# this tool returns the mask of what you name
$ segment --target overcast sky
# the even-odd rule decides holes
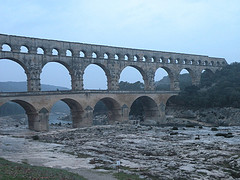
[[[240,61],[240,0],[131,0],[45,0],[0,0],[0,10],[1,14],[0,23],[0,33],[5,34],[71,41],[124,47],[145,49],[204,55],[215,57],[222,57],[226,59],[228,63]],[[41,83],[53,84],[70,87],[70,78],[66,69],[60,67],[55,62],[46,66],[41,77]],[[24,81],[26,78],[22,70],[18,70],[14,63],[0,60],[0,81]],[[85,74],[85,88],[98,87],[103,89],[106,83],[104,78],[101,78],[103,82],[97,81],[90,73],[98,74],[98,71],[92,65]],[[140,75],[131,70],[125,72],[121,76],[121,80],[139,80]],[[51,67],[57,73],[49,74]],[[56,76],[60,72],[64,77]],[[104,73],[99,68],[99,74]]]

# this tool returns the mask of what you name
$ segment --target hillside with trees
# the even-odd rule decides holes
[[[0,92],[26,92],[27,90],[27,82],[14,82],[8,81],[10,82],[0,82]],[[47,91],[64,90],[69,90],[68,88],[57,86],[43,84],[42,83],[41,88],[43,91]]]
[[[226,66],[222,69],[214,74],[208,75],[207,71],[203,73],[200,86],[188,86],[184,88],[179,95],[171,99],[170,103],[179,106],[191,107],[200,108],[225,107],[231,107],[240,108],[240,63],[233,63]]]

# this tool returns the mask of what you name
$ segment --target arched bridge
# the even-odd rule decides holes
[[[145,120],[151,119],[156,121],[159,123],[165,123],[165,105],[169,97],[178,93],[174,92],[166,92],[156,93],[153,91],[141,91],[137,92],[123,91],[95,91],[70,91],[42,92],[12,93],[0,93],[0,106],[10,101],[20,104],[25,110],[28,117],[29,127],[30,129],[38,131],[48,131],[48,123],[49,113],[52,107],[56,102],[60,100],[66,103],[70,107],[72,118],[73,123],[73,127],[79,127],[88,126],[92,125],[93,117],[93,113],[94,107],[97,103],[97,102],[101,101],[107,106],[109,113],[109,123],[111,124],[115,121],[121,122],[129,120],[129,115],[131,107],[136,100],[140,100],[143,104]]]
[[[135,100],[140,98],[146,104],[145,111],[146,117],[155,118],[158,122],[163,123],[165,118],[165,105],[169,97],[176,94],[179,89],[179,75],[182,69],[186,69],[190,74],[193,84],[197,85],[200,81],[202,70],[208,70],[214,72],[227,64],[225,58],[216,58],[198,55],[135,49],[98,45],[70,42],[15,36],[0,34],[0,59],[9,59],[16,62],[22,66],[27,76],[28,92],[22,93],[0,93],[0,105],[10,101],[20,104],[25,110],[28,116],[29,124],[30,129],[41,131],[48,130],[48,114],[54,102],[61,100],[65,102],[71,109],[74,128],[84,125],[88,125],[91,121],[93,108],[97,101],[102,100],[109,108],[112,114],[111,120],[127,120],[130,107]],[[71,77],[72,88],[71,91],[59,92],[41,92],[40,76],[43,68],[48,62],[57,62],[65,66],[68,70]],[[88,91],[83,89],[83,74],[89,64],[95,64],[102,68],[106,74],[108,87],[107,91]],[[141,92],[132,92],[120,91],[118,86],[120,75],[123,69],[128,66],[136,68],[141,74],[143,78],[145,87],[145,91]],[[155,91],[154,84],[154,76],[158,68],[162,68],[167,71],[170,81],[170,91],[166,92],[159,91]]]

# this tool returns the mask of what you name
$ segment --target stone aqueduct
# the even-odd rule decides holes
[[[206,70],[214,72],[227,64],[225,58],[214,58],[206,56],[158,51],[134,49],[117,47],[70,42],[16,36],[0,34],[0,59],[8,59],[16,62],[22,66],[27,76],[28,92],[16,93],[0,93],[0,106],[9,101],[15,102],[21,105],[25,110],[28,117],[29,125],[30,129],[38,131],[44,131],[48,130],[48,119],[50,110],[54,103],[60,100],[64,101],[71,109],[73,123],[73,127],[79,127],[91,124],[93,116],[93,109],[95,105],[99,100],[103,101],[110,111],[109,117],[110,121],[123,121],[128,120],[129,113],[131,106],[136,99],[142,100],[145,104],[144,111],[146,119],[155,119],[160,123],[164,123],[165,117],[165,106],[168,98],[178,93],[179,87],[179,75],[182,69],[186,69],[190,74],[193,84],[197,85],[200,81],[202,71]],[[40,75],[44,66],[50,62],[56,62],[62,64],[68,69],[71,79],[72,89],[69,91],[41,92]],[[102,68],[106,74],[108,89],[105,91],[91,91],[83,89],[83,78],[84,70],[91,64],[95,64]],[[146,91],[138,92],[118,91],[118,86],[120,75],[123,69],[128,66],[136,68],[141,74],[143,78]],[[158,68],[162,68],[167,71],[170,78],[170,91],[154,91],[154,76]],[[9,47],[9,51],[3,51],[5,46]]]

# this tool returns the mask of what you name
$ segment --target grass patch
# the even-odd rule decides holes
[[[15,179],[19,180],[38,179],[42,179],[61,180],[86,180],[86,179],[79,175],[72,173],[69,172],[65,170],[51,168],[43,167],[33,166],[26,164],[21,164],[8,161],[4,159],[0,158],[0,179],[3,180],[15,180]]]
[[[117,172],[119,173],[114,173],[113,176],[119,180],[129,180],[127,179],[132,180],[142,180],[141,177],[140,179],[138,175],[131,174],[127,174],[123,172]]]

